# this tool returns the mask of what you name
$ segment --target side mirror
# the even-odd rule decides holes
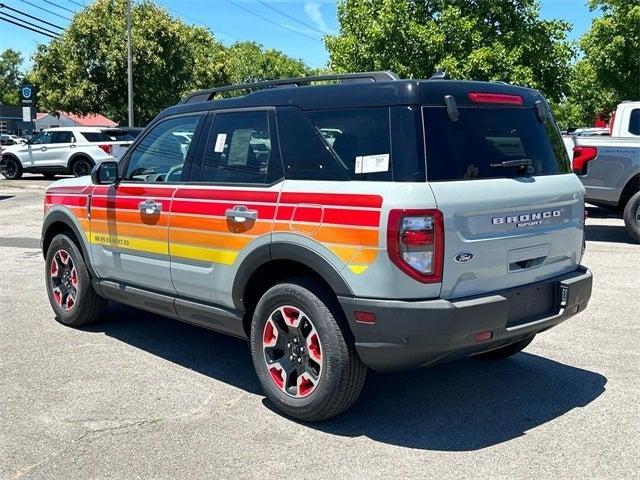
[[[118,176],[118,163],[114,161],[106,161],[95,165],[91,172],[91,179],[93,184],[111,184],[115,183],[121,179]]]

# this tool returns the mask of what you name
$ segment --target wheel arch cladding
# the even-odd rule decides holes
[[[82,159],[86,160],[92,165],[90,166],[95,166],[95,163],[91,157],[87,154],[83,152],[77,152],[79,153],[74,153],[69,159],[67,165],[67,167],[71,170],[75,162]]]
[[[305,247],[295,244],[282,242],[260,247],[247,256],[238,268],[232,289],[233,301],[236,309],[245,313],[244,323],[245,331],[250,325],[252,312],[263,293],[277,283],[287,279],[303,276],[316,278],[335,296],[353,296],[353,292],[337,270],[325,259],[317,253]]]
[[[636,173],[626,184],[622,190],[619,203],[623,207],[625,206],[627,201],[637,192],[640,191],[640,173]]]
[[[67,234],[79,248],[88,270],[93,277],[95,277],[95,273],[92,267],[89,256],[89,252],[80,229],[70,217],[69,215],[62,211],[56,210],[48,213],[43,223],[41,241],[43,257],[46,257],[49,246],[54,237],[59,234]]]

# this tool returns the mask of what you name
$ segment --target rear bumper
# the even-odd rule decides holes
[[[338,297],[346,315],[355,338],[358,354],[365,364],[374,370],[387,371],[423,366],[467,356],[498,348],[554,326],[586,308],[592,289],[592,274],[588,269],[581,267],[573,272],[532,284],[484,295],[451,300],[404,301]],[[355,310],[375,313],[375,325],[356,322],[354,316]],[[491,339],[476,342],[476,334],[491,332]],[[545,305],[542,311],[539,305]]]

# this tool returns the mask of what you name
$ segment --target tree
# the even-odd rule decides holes
[[[339,71],[392,70],[404,77],[427,78],[442,68],[454,78],[484,80],[499,80],[539,89],[552,99],[560,99],[568,79],[569,64],[574,55],[573,47],[565,38],[570,27],[567,22],[539,19],[539,3],[535,0],[344,0],[338,5],[339,34],[325,37],[325,42],[330,54],[330,66]]]
[[[7,49],[0,54],[0,103],[10,105],[18,105],[19,101],[19,89],[23,75],[20,70],[23,60],[22,55],[18,52],[11,49]]]
[[[285,55],[281,52],[273,49],[262,50],[261,46],[254,42],[241,42],[233,45],[226,51],[225,74],[225,83],[233,84],[300,76],[308,75],[312,71],[300,60],[294,59]]]
[[[635,100],[640,99],[640,0],[589,0],[589,7],[593,10],[598,9],[602,10],[602,16],[593,20],[589,30],[580,40],[580,45],[584,52],[586,58],[592,67],[596,78],[601,85],[612,92],[620,101],[624,99]]]
[[[59,38],[39,47],[34,56],[33,80],[39,86],[39,103],[48,110],[62,110],[81,114],[101,112],[117,121],[124,121],[127,117],[126,4],[126,0],[97,0],[75,16],[72,22]],[[134,3],[132,10],[132,33],[135,118],[138,124],[145,124],[162,109],[176,103],[188,91],[218,83],[223,80],[224,48],[207,29],[188,25],[171,17],[167,11],[147,0]]]

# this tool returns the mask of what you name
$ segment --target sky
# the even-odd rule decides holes
[[[155,2],[168,8],[172,14],[188,22],[209,27],[224,44],[247,40],[256,41],[265,47],[278,49],[295,58],[299,58],[312,67],[322,67],[328,63],[328,55],[321,40],[322,35],[334,33],[338,30],[336,15],[336,0],[159,0]],[[61,27],[66,27],[72,14],[90,2],[83,0],[1,0],[5,5]],[[589,11],[586,5],[587,0],[541,0],[541,17],[549,19],[563,19],[574,25],[569,35],[569,40],[576,40],[587,31],[594,13]],[[0,22],[0,51],[10,48],[20,51],[27,61],[39,43],[47,42],[48,38],[5,22]],[[19,16],[5,9],[0,9],[0,13]]]

